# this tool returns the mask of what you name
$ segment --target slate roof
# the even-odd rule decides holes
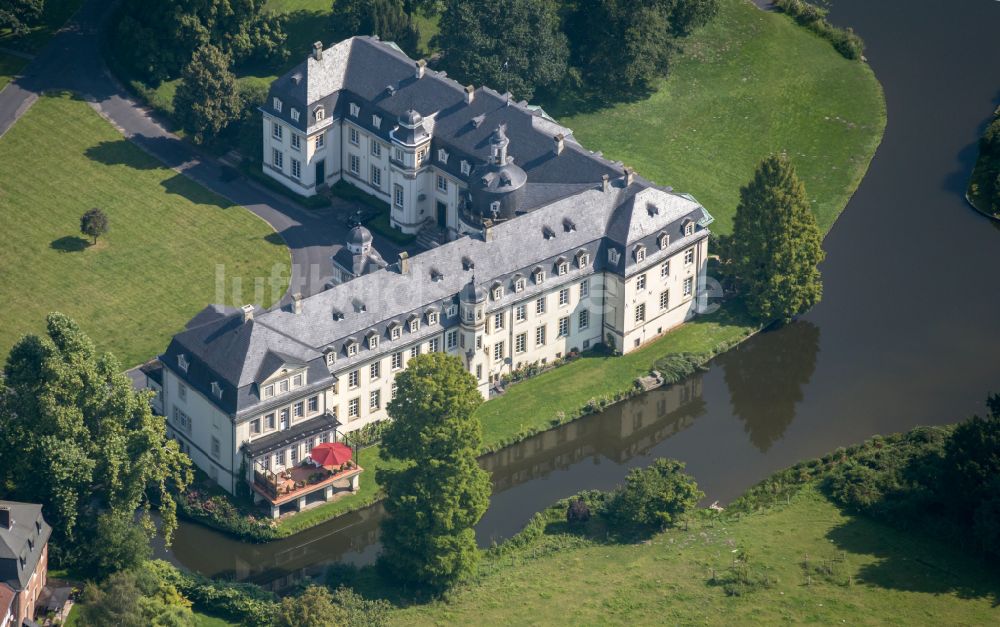
[[[0,528],[0,581],[16,591],[24,590],[34,571],[51,534],[52,529],[42,517],[42,505],[10,501],[0,501],[0,507],[5,507],[9,509],[13,525],[12,529]],[[22,559],[26,562],[23,568],[19,565]]]
[[[287,429],[276,432],[244,444],[243,448],[253,457],[269,453],[286,447],[295,442],[322,432],[337,428],[341,424],[332,414],[327,413],[292,426]]]

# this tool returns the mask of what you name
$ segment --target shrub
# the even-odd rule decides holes
[[[344,440],[349,446],[359,448],[364,448],[378,444],[381,440],[386,429],[390,424],[390,420],[380,420],[365,425],[359,429],[345,434]]]
[[[578,498],[574,500],[571,500],[566,510],[566,519],[569,524],[583,524],[589,521],[591,517],[591,512],[589,507],[584,500]]]
[[[826,11],[808,3],[803,0],[774,0],[774,5],[794,19],[798,23],[831,42],[834,48],[846,58],[854,60],[860,59],[863,53],[864,45],[863,41],[851,28],[843,29],[834,26],[825,19]]]
[[[282,535],[271,519],[244,514],[226,497],[219,495],[212,496],[198,489],[190,489],[177,499],[179,513],[188,518],[245,540],[256,542],[265,542],[276,539]]]
[[[625,484],[616,494],[609,506],[611,516],[622,523],[655,529],[661,529],[675,524],[704,496],[691,476],[683,472],[685,466],[682,462],[666,459],[658,459],[650,467],[643,469],[632,469],[626,478]]]
[[[716,585],[721,585],[728,596],[743,596],[764,589],[772,587],[776,581],[767,571],[750,563],[749,555],[744,551],[740,551],[731,566],[713,581]]]
[[[274,595],[253,584],[244,584],[218,581],[193,573],[183,572],[166,562],[157,561],[149,563],[163,581],[171,585],[199,608],[213,614],[249,625],[269,626],[278,609],[278,604]]]

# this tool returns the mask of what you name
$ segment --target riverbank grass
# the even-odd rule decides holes
[[[843,512],[813,488],[806,488],[779,507],[740,517],[693,516],[688,530],[672,529],[637,543],[619,543],[581,536],[566,528],[563,509],[549,510],[546,534],[522,547],[488,553],[475,582],[450,592],[446,601],[408,607],[393,613],[393,625],[456,624],[716,624],[996,624],[1000,617],[996,604],[1000,578],[981,563],[931,538],[907,534],[867,518]],[[739,595],[729,595],[723,585],[735,557],[743,551],[753,574],[769,581]]]
[[[881,87],[867,64],[845,59],[825,40],[802,27],[786,15],[761,11],[745,0],[721,0],[718,18],[681,42],[682,52],[674,57],[669,76],[648,99],[580,113],[585,103],[569,100],[545,107],[547,111],[573,130],[578,140],[590,149],[603,151],[607,158],[621,160],[651,180],[694,195],[715,216],[714,233],[730,233],[741,186],[749,182],[760,159],[770,153],[787,152],[806,187],[822,232],[827,233],[859,184],[882,137],[887,115]]]
[[[6,245],[0,251],[0,292],[6,296],[0,303],[0,360],[22,334],[43,331],[46,313],[56,310],[73,317],[103,350],[113,351],[125,367],[140,363],[156,355],[206,303],[216,302],[216,272],[221,265],[227,277],[242,277],[244,289],[252,289],[254,277],[284,276],[277,290],[263,294],[267,306],[283,294],[289,273],[289,253],[281,243],[270,243],[273,230],[257,217],[215,195],[179,173],[165,167],[124,138],[84,102],[67,96],[44,96],[0,140],[0,220],[5,226]],[[79,233],[79,216],[92,207],[100,207],[109,217],[110,231],[94,246]],[[233,305],[253,301],[253,294],[233,295],[228,284],[223,295]]]

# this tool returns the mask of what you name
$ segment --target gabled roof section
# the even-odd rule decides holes
[[[620,205],[612,215],[607,228],[607,237],[618,244],[629,244],[661,231],[669,225],[690,216],[701,219],[704,209],[694,200],[684,196],[653,187],[646,187],[637,191]],[[650,206],[654,207],[657,211],[651,211]]]
[[[272,350],[268,350],[262,360],[256,376],[253,382],[262,383],[273,377],[276,374],[283,370],[292,371],[304,368],[306,364],[302,362],[294,357]]]
[[[0,507],[6,507],[13,522],[12,529],[0,528],[0,581],[16,591],[24,590],[34,572],[52,530],[43,518],[41,505],[37,504],[9,501],[0,501]]]

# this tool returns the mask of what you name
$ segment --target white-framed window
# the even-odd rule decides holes
[[[482,380],[482,366],[481,364],[477,364],[476,369],[476,379],[478,380]]]
[[[471,166],[469,162],[465,160],[462,160],[460,166],[462,174],[466,176],[470,174],[471,170]]]
[[[558,273],[561,276],[567,274],[568,270],[568,263],[564,262],[560,262],[557,267]]]
[[[418,165],[424,161],[427,157],[427,148],[422,148],[417,151],[416,156],[416,161]]]
[[[380,369],[381,361],[377,361],[370,364],[370,380],[375,380],[380,378],[381,368]]]
[[[220,441],[217,437],[213,436],[211,438],[211,453],[213,457],[217,458],[217,459],[221,457],[221,445]]]
[[[669,244],[669,234],[661,234],[658,238],[658,244],[660,249],[668,248]]]
[[[515,307],[515,322],[521,322],[527,319],[526,311],[526,304],[521,304]]]
[[[325,109],[322,107],[317,107],[314,111],[314,117],[316,122],[319,122],[325,119]]]
[[[411,347],[410,352],[410,358],[414,358],[420,355],[420,348],[419,344]]]
[[[174,407],[174,422],[179,430],[185,433],[190,434],[192,430],[192,423],[190,418],[187,414],[176,407]]]
[[[498,300],[502,299],[503,295],[503,286],[495,286],[492,293],[494,300]]]
[[[435,310],[427,314],[427,322],[430,326],[438,323],[438,314]]]
[[[620,252],[616,249],[612,248],[608,250],[608,257],[609,263],[613,264],[617,264],[620,257]]]
[[[375,411],[380,409],[381,405],[381,395],[380,390],[374,390],[370,392],[370,401],[369,406],[370,410]]]
[[[301,162],[297,159],[292,158],[291,161],[291,175],[295,178],[301,178]]]
[[[382,148],[381,144],[373,139],[371,142],[371,154],[376,157],[381,157],[382,152]]]
[[[391,400],[395,400],[397,396],[397,385],[394,381],[391,385],[390,392],[390,396]]]
[[[567,316],[559,319],[558,326],[558,334],[561,338],[569,335],[570,325],[570,318]]]
[[[286,378],[278,383],[278,387],[279,393],[283,394],[288,392],[289,388],[289,382]]]
[[[360,175],[360,158],[356,155],[349,155],[349,168],[351,173],[356,175]]]
[[[458,312],[458,308],[456,305],[452,304],[446,308],[446,314],[450,319],[456,316]]]
[[[284,466],[286,461],[286,449],[282,449],[275,453],[275,466]]]
[[[360,106],[356,103],[350,103],[349,109],[351,117],[358,117],[360,110]]]
[[[294,466],[298,464],[299,458],[299,445],[295,444],[288,449],[290,453],[290,465]]]
[[[185,354],[179,354],[177,357],[178,366],[182,371],[186,373],[189,367],[189,362]]]
[[[347,352],[348,356],[353,356],[357,355],[358,351],[358,344],[352,341],[347,347]]]
[[[373,333],[368,339],[369,350],[374,350],[378,348],[379,342],[379,336]]]
[[[350,143],[356,146],[360,145],[360,138],[358,130],[356,128],[350,127],[349,130],[349,139]]]
[[[695,227],[693,222],[689,222],[685,224],[684,228],[684,232],[685,236],[689,236],[693,234],[694,233],[694,229]]]
[[[683,294],[685,297],[691,295],[693,291],[693,277],[689,277],[684,279],[683,286]]]
[[[505,316],[504,312],[499,312],[494,315],[494,330],[502,330],[505,325]]]
[[[520,292],[524,290],[526,286],[526,280],[522,277],[520,277],[515,280],[514,287],[515,292]]]
[[[326,363],[328,366],[332,366],[335,364],[336,356],[333,350],[326,353]]]
[[[349,373],[348,378],[348,382],[349,388],[353,389],[358,387],[360,378],[358,368]]]
[[[544,282],[545,278],[545,271],[539,270],[534,273],[534,281],[536,284],[540,284]]]
[[[578,326],[580,330],[585,329],[589,327],[589,310],[583,309],[578,314]]]
[[[570,292],[569,288],[564,288],[559,290],[558,296],[558,300],[559,306],[564,306],[569,304],[569,292]]]
[[[642,290],[646,288],[646,274],[642,274],[637,277],[636,286],[637,290]]]
[[[308,412],[311,414],[317,412],[319,407],[318,400],[319,402],[318,396],[313,396],[308,399]]]
[[[382,121],[381,117],[373,113],[372,118],[372,125],[377,129],[379,129]]]
[[[250,422],[250,433],[253,435],[257,435],[261,433],[261,419],[257,418]]]
[[[348,405],[348,414],[349,418],[357,418],[359,415],[359,398],[354,398],[349,400]]]
[[[325,132],[321,132],[315,136],[316,149],[322,149],[325,145]]]
[[[526,352],[526,333],[521,333],[516,336],[515,341],[515,352],[519,354]]]
[[[501,209],[501,205],[500,201],[492,201],[490,204],[490,210],[494,217],[497,217],[499,214]]]
[[[690,248],[685,251],[684,256],[684,261],[685,265],[689,265],[694,263],[694,248]]]
[[[304,416],[304,402],[300,401],[294,404],[292,414],[294,418],[299,418]]]
[[[577,258],[579,268],[583,268],[589,265],[589,253],[580,253]]]
[[[447,164],[448,159],[450,154],[444,149],[438,149],[438,161],[442,163]]]
[[[503,360],[505,356],[504,345],[504,341],[500,341],[493,345],[493,357],[494,361],[499,361]]]
[[[439,338],[431,338],[428,343],[428,351],[432,353],[439,352],[440,350],[440,343]]]
[[[409,331],[412,333],[419,331],[420,325],[420,320],[414,317],[409,323]]]
[[[404,190],[402,186],[398,184],[394,186],[394,206],[401,208],[404,206]]]
[[[667,309],[669,305],[669,290],[665,290],[661,292],[659,299],[659,309],[663,310]]]
[[[535,342],[536,346],[541,346],[545,344],[545,326],[543,325],[536,328],[536,340]]]
[[[458,334],[457,330],[450,330],[446,335],[446,348],[449,350],[456,348],[458,343]]]
[[[279,169],[283,169],[283,152],[276,148],[272,148],[272,164],[275,168]]]
[[[273,138],[279,142],[283,140],[283,126],[277,122],[273,122],[272,127],[272,134]]]
[[[304,379],[302,374],[296,374],[292,379],[292,387],[302,387]]]
[[[381,170],[377,165],[372,165],[371,168],[370,179],[371,185],[377,188],[381,188]]]
[[[646,255],[646,251],[644,246],[640,246],[635,249],[635,253],[636,263],[640,263],[644,260]]]
[[[448,180],[443,176],[437,174],[437,189],[442,192],[448,192]]]
[[[661,278],[669,276],[670,270],[669,264],[669,260],[662,263],[660,267],[660,274]]]
[[[274,97],[273,100],[272,104],[275,111],[280,113],[282,110],[283,103],[282,102],[278,97]]]
[[[399,351],[392,354],[391,359],[391,370],[398,370],[402,368],[403,364],[403,358],[402,353],[403,352]]]
[[[546,310],[546,300],[544,296],[537,299],[535,305],[536,303],[536,314],[539,315],[544,314]]]
[[[398,324],[392,327],[390,332],[390,336],[392,340],[398,340],[401,336],[401,328]]]
[[[301,149],[301,135],[293,132],[290,136],[290,142],[293,149],[297,151]]]
[[[398,162],[402,163],[404,160],[404,153],[402,149],[396,148],[394,151],[394,159]]]
[[[583,280],[579,285],[580,298],[583,299],[589,296],[589,280]]]
[[[291,118],[294,122],[298,122],[300,119],[300,113],[296,108],[292,108],[290,111]]]
[[[264,387],[264,398],[269,398],[273,397],[275,392],[273,383]]]
[[[265,425],[268,430],[274,430],[276,426],[276,414],[272,412],[265,416]]]
[[[635,322],[637,323],[644,322],[646,318],[646,309],[644,303],[641,303],[636,306],[635,317]]]

